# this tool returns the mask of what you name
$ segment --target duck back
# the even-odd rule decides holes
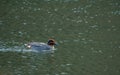
[[[31,44],[30,42],[31,49],[40,51],[43,50],[51,50],[51,47],[48,45],[44,43],[32,42]]]

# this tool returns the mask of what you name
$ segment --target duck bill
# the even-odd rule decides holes
[[[58,43],[53,44],[56,46],[58,46]]]

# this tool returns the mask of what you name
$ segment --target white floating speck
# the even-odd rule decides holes
[[[73,64],[71,64],[66,64],[66,66],[69,66]]]
[[[79,39],[74,39],[76,40],[72,40],[75,42],[79,42]]]
[[[13,62],[9,61],[7,61],[8,64],[9,62],[9,64]]]
[[[41,10],[39,7],[38,10]]]
[[[23,25],[24,25],[28,24],[24,22]]]
[[[0,25],[3,24],[2,20],[1,22],[0,20]]]
[[[15,16],[15,19],[18,19],[19,17],[20,16]]]
[[[114,56],[111,55],[108,57],[112,58]]]
[[[85,56],[80,56],[80,58],[83,58]]]
[[[61,72],[62,75],[64,75],[69,74],[65,72]]]
[[[84,33],[78,33],[80,35]]]
[[[97,51],[100,53],[103,53],[102,50]]]
[[[54,11],[58,11],[57,7],[55,10],[54,8]]]
[[[24,7],[21,7],[21,9],[24,9]]]
[[[88,21],[85,21],[85,23],[88,23]]]
[[[64,30],[60,28],[61,29],[57,29],[60,31]]]
[[[82,20],[78,20],[77,23],[83,22],[82,21]]]
[[[117,47],[120,48],[120,46]]]

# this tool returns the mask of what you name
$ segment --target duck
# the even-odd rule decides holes
[[[49,39],[47,43],[39,42],[31,42],[27,44],[25,44],[26,47],[33,50],[40,51],[46,51],[55,50],[55,47],[53,46],[57,45],[57,44],[54,39]]]

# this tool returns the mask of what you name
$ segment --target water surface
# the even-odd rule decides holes
[[[4,0],[0,2],[0,57],[0,75],[120,75],[120,62],[119,58],[120,54],[120,21],[119,23],[120,17],[120,1],[118,0],[111,0],[107,1],[103,0],[19,0]],[[58,49],[53,53],[38,53],[30,51],[23,47],[24,44],[28,42],[34,41],[41,42],[47,42],[48,38],[53,38],[57,41],[59,45],[55,47]]]

